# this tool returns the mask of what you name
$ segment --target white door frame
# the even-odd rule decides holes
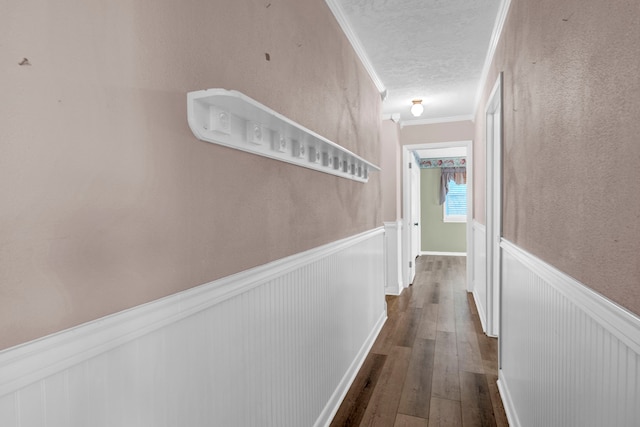
[[[411,206],[411,196],[408,184],[410,177],[409,162],[413,155],[412,151],[426,149],[436,149],[460,147],[465,147],[467,151],[467,217],[466,228],[467,260],[466,264],[467,272],[467,291],[472,291],[473,257],[473,236],[472,229],[473,207],[473,145],[471,140],[466,141],[460,141],[429,143],[409,145],[403,145],[402,187],[403,197],[403,224],[402,233],[403,247],[402,262],[402,273],[404,286],[407,287],[412,283],[408,280],[411,274],[411,270],[409,266],[411,246],[411,232],[410,228],[414,225],[407,222]]]
[[[402,162],[403,162],[402,186],[403,192],[402,219],[403,217],[402,238],[402,273],[404,288],[409,287],[413,282],[415,275],[415,260],[412,256],[413,250],[413,245],[412,234],[414,225],[411,217],[412,209],[411,199],[412,195],[411,186],[411,179],[412,167],[418,168],[418,166],[414,159],[413,154],[410,150],[403,150]]]
[[[502,104],[502,73],[500,73],[488,100],[485,112],[486,126],[486,201],[485,205],[486,211],[486,256],[487,263],[486,270],[486,284],[487,288],[486,315],[487,335],[497,337],[500,331],[500,320],[501,254],[500,246],[502,231],[502,119],[503,115]]]

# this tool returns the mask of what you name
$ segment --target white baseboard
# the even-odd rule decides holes
[[[427,255],[436,256],[449,256],[466,257],[468,253],[464,252],[451,252],[431,251],[423,251],[419,253],[422,256],[429,256]]]
[[[509,393],[508,389],[501,379],[499,377],[497,384],[500,395],[507,418],[508,423],[510,427],[520,427],[521,425],[519,421],[514,407],[513,406],[513,402]]]
[[[0,425],[46,425],[50,427],[80,427],[98,425],[130,425],[133,419],[138,427],[181,425],[253,425],[257,419],[261,425],[292,426],[326,424],[353,373],[373,341],[386,317],[384,293],[384,230],[379,228],[219,280],[0,352]]]
[[[403,286],[401,282],[398,287],[393,287],[385,288],[385,294],[388,295],[397,296],[401,295],[403,288]]]
[[[478,289],[473,289],[472,294],[481,323],[483,331],[486,335],[487,328],[486,327],[486,315],[485,308],[486,302],[481,300],[478,294]]]
[[[355,379],[366,358],[383,326],[387,318],[386,307],[376,325],[358,353],[358,354],[340,382],[338,386],[314,426],[329,426]]]

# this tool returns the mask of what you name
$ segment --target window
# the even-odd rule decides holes
[[[462,184],[458,185],[452,179],[448,184],[449,191],[448,191],[445,202],[443,205],[443,222],[466,222],[467,218],[467,184]]]

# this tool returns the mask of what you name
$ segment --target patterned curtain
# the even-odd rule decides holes
[[[462,184],[466,184],[466,167],[455,167],[453,168],[441,168],[440,198],[439,203],[440,205],[444,204],[449,188],[449,181],[453,180],[458,185]]]

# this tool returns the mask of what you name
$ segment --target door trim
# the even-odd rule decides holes
[[[486,237],[487,251],[486,255],[487,265],[486,274],[487,298],[486,305],[487,335],[495,337],[500,336],[500,303],[501,271],[501,254],[500,243],[502,232],[502,168],[503,112],[502,89],[503,73],[501,72],[498,76],[487,102],[485,113],[486,135],[486,228],[487,232]]]
[[[411,234],[413,225],[410,220],[411,206],[411,193],[410,189],[411,171],[408,164],[418,166],[411,151],[403,149],[402,164],[402,189],[403,193],[402,216],[403,225],[402,230],[402,273],[404,288],[408,287],[412,284],[415,274],[415,260],[411,260],[412,246]]]

